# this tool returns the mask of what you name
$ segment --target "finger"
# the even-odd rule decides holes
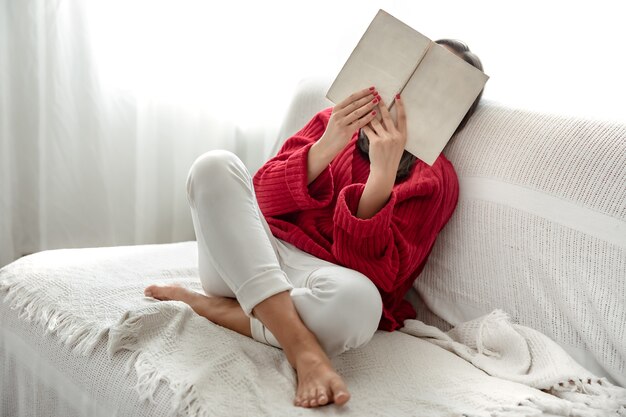
[[[341,117],[345,118],[344,121],[348,124],[352,123],[355,120],[363,116],[374,108],[379,101],[378,98],[372,96],[375,91],[366,96],[354,102],[350,105],[336,113]]]
[[[407,123],[405,109],[403,102],[400,98],[400,94],[397,94],[396,99],[396,103],[397,121],[398,129],[403,135],[407,135]]]
[[[385,128],[382,125],[375,117],[369,124],[376,134],[377,136],[382,137],[386,132]]]
[[[369,139],[376,135],[376,133],[371,129],[370,125],[365,125],[367,126],[362,127],[363,130],[368,139]]]
[[[340,110],[344,108],[353,102],[372,93],[374,90],[375,92],[375,87],[368,87],[370,88],[365,88],[352,94],[335,106],[335,110]]]
[[[395,127],[393,120],[387,108],[387,107],[381,97],[379,106],[381,111],[382,121],[382,123],[384,127],[387,131],[392,131]]]
[[[357,130],[361,128],[369,123],[376,118],[376,114],[378,114],[377,110],[371,110],[366,114],[349,125],[351,129]]]

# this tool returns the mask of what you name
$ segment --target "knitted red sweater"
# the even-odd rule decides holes
[[[276,156],[267,161],[254,175],[253,182],[259,206],[269,225],[273,235],[317,257],[358,271],[369,277],[379,290],[383,301],[383,312],[378,329],[392,331],[403,326],[403,320],[416,317],[416,312],[404,296],[423,269],[437,235],[448,221],[456,207],[458,196],[458,179],[452,165],[442,153],[431,167],[417,158],[408,178],[393,187],[389,200],[373,217],[366,219],[356,217],[359,201],[369,174],[369,162],[360,154],[356,144],[359,135],[356,131],[349,143],[308,186],[307,158],[309,149],[324,133],[332,111],[332,106],[316,114],[301,130],[286,140]]]

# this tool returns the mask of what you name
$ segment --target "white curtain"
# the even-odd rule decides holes
[[[224,106],[224,89],[215,88],[206,98],[210,103],[177,100],[162,94],[168,88],[174,92],[193,87],[185,70],[168,77],[162,72],[155,71],[161,79],[151,79],[132,90],[123,83],[133,78],[113,78],[116,70],[140,78],[152,75],[147,67],[160,62],[123,61],[125,50],[117,57],[97,48],[98,37],[115,32],[122,20],[113,15],[130,11],[120,4],[110,5],[110,16],[101,18],[96,3],[60,1],[10,1],[2,3],[1,40],[1,95],[0,190],[1,194],[0,243],[0,267],[28,253],[47,249],[139,244],[181,241],[195,239],[185,192],[186,175],[193,160],[207,150],[221,148],[236,152],[252,170],[261,165],[265,150],[274,139],[282,108],[276,108],[275,118],[262,125],[236,122],[237,109]],[[237,83],[219,79],[207,70],[205,88],[229,82],[232,96],[239,95],[241,100],[251,100]],[[140,56],[142,48],[159,48],[145,39],[135,39],[135,52]],[[155,95],[149,90],[160,85],[167,84]],[[206,42],[205,54],[211,55],[211,42]],[[116,60],[98,67],[98,60]],[[175,57],[161,56],[163,65]]]
[[[506,5],[491,1],[426,3],[410,1],[320,1],[306,3],[280,0],[220,2],[184,0],[0,0],[0,267],[26,254],[49,249],[175,242],[195,239],[185,194],[185,180],[192,161],[206,150],[221,148],[236,152],[253,173],[268,157],[293,90],[302,77],[336,75],[380,7],[432,38],[463,38],[480,57],[490,79],[483,96],[514,105],[611,117],[619,114],[626,91],[622,74],[626,72],[619,42],[625,37],[618,2],[552,2],[530,1],[514,12]]]

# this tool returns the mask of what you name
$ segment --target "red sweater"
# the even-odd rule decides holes
[[[441,153],[432,167],[417,158],[408,177],[393,187],[389,200],[373,217],[366,219],[356,217],[359,201],[369,174],[369,162],[360,154],[356,144],[359,135],[356,131],[349,143],[308,186],[307,158],[309,149],[324,133],[332,111],[332,106],[316,114],[301,130],[286,140],[277,155],[268,160],[254,175],[253,182],[259,206],[269,225],[273,235],[321,259],[356,270],[369,277],[379,290],[383,303],[383,312],[378,329],[392,331],[403,326],[404,319],[416,318],[416,312],[404,297],[422,270],[438,234],[451,217],[458,201],[458,180],[452,164]]]

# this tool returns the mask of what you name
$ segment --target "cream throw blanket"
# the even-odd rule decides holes
[[[367,346],[344,353],[331,361],[344,378],[352,394],[352,399],[343,410],[331,405],[314,410],[297,408],[292,405],[297,376],[280,349],[265,345],[214,324],[199,316],[186,304],[176,301],[161,302],[143,296],[143,288],[152,283],[165,284],[178,283],[201,293],[197,272],[196,241],[171,244],[52,250],[26,256],[0,270],[0,299],[21,312],[20,317],[43,326],[42,330],[55,334],[77,354],[89,355],[97,341],[106,336],[111,356],[123,348],[135,351],[127,364],[127,372],[136,371],[138,381],[135,390],[148,401],[161,381],[165,381],[173,393],[172,413],[194,416],[229,416],[236,415],[277,416],[316,415],[470,416],[475,417],[551,415],[589,417],[596,416],[626,416],[626,390],[593,375],[578,365],[557,345],[539,332],[511,323],[504,312],[498,311],[458,326],[446,333],[416,320],[406,320],[404,329],[391,333],[378,331]]]

